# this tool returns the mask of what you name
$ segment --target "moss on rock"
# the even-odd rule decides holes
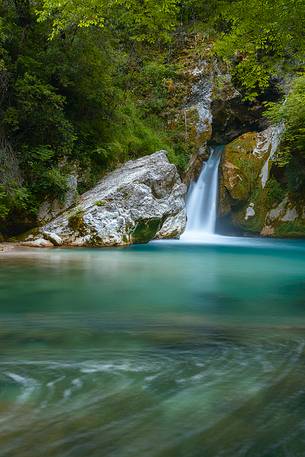
[[[68,224],[71,229],[75,232],[77,232],[81,235],[83,236],[85,234],[86,230],[86,225],[84,221],[84,211],[78,209],[73,213],[72,213],[68,219]]]
[[[304,237],[305,235],[305,220],[303,220],[297,219],[296,221],[286,222],[282,222],[278,224],[280,225],[275,225],[274,230],[274,236],[280,237],[299,238]]]
[[[162,224],[162,220],[159,218],[152,218],[154,219],[147,220],[143,220],[138,222],[135,228],[131,234],[132,242],[137,244],[142,243],[146,243],[153,239],[154,239]]]
[[[264,161],[262,157],[253,154],[257,141],[257,133],[250,132],[241,136],[225,147],[223,163],[223,184],[233,201],[242,202],[246,202],[257,185],[258,177],[263,165]]]

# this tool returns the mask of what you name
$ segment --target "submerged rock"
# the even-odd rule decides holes
[[[77,205],[64,212],[39,230],[38,238],[42,237],[55,245],[78,246],[116,246],[147,242],[155,238],[176,238],[183,232],[186,224],[185,201],[186,186],[181,181],[175,166],[168,161],[165,150],[136,160],[128,162],[102,179],[95,187],[81,196]]]

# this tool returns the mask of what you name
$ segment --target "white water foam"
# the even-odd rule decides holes
[[[187,213],[188,219],[186,229],[180,240],[193,242],[212,239],[216,236],[215,231],[217,211],[218,191],[218,177],[220,160],[223,148],[221,147],[217,147],[212,150],[208,162],[203,167],[197,182],[191,184],[188,195],[187,202]]]

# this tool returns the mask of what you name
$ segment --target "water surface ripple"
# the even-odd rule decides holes
[[[255,456],[260,457],[305,456],[305,243],[288,241],[263,243],[255,248],[250,245],[188,245],[160,243],[115,250],[65,250],[21,251],[2,256],[0,262],[0,457],[136,457],[174,457]]]

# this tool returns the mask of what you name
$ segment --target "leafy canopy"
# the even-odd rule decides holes
[[[115,28],[127,31],[132,40],[154,42],[161,39],[167,41],[169,38],[169,33],[176,27],[176,14],[178,10],[178,0],[160,0],[156,2],[155,0],[87,0],[83,2],[79,2],[79,0],[67,0],[64,2],[60,0],[42,0],[42,9],[37,10],[38,16],[40,21],[51,19],[53,30],[52,36],[74,27],[89,27],[91,26]]]
[[[236,1],[225,1],[219,2],[218,10],[215,20],[222,19],[222,31],[216,47],[218,53],[227,60],[233,60],[235,76],[247,94],[248,99],[253,99],[269,86],[270,78],[278,74],[282,65],[289,64],[296,67],[304,59],[305,41],[304,27],[305,19],[305,0],[238,0]]]

